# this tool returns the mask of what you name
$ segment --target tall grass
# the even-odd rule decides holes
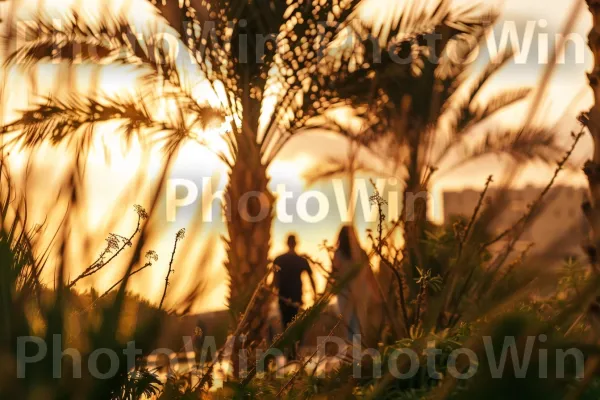
[[[0,382],[0,397],[29,399],[56,398],[138,399],[160,394],[164,389],[156,371],[148,371],[145,357],[165,343],[164,333],[178,318],[179,314],[162,309],[169,284],[167,277],[160,305],[153,305],[128,292],[128,285],[137,273],[158,265],[158,254],[150,249],[142,256],[148,234],[148,221],[154,213],[155,205],[148,212],[141,206],[134,206],[138,219],[133,233],[126,236],[110,234],[98,258],[74,279],[69,281],[66,277],[66,253],[72,239],[69,225],[70,215],[77,206],[77,187],[73,184],[69,185],[71,204],[50,246],[42,249],[42,227],[33,228],[27,213],[27,198],[16,191],[6,164],[3,159],[0,165],[0,257],[2,325],[0,345],[3,378]],[[77,291],[79,281],[99,273],[116,261],[125,261],[127,267],[124,276],[101,295]],[[87,367],[95,361],[99,371],[104,373],[115,366],[116,372],[107,379],[101,379]],[[37,363],[24,364],[26,358],[36,354],[40,346],[47,349],[46,356]],[[142,351],[132,360],[123,353],[131,341]],[[109,351],[118,356],[118,360],[110,360],[93,354],[98,349]],[[173,269],[177,243],[184,239],[181,231],[177,236],[169,264],[169,274]],[[60,356],[65,349],[74,349],[80,356]],[[44,280],[44,270],[55,273],[55,281]],[[187,301],[193,303],[198,293],[194,291],[187,295]]]

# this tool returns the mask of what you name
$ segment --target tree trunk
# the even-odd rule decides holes
[[[427,220],[427,203],[426,192],[421,183],[422,175],[422,171],[419,165],[420,145],[419,130],[414,130],[409,132],[410,159],[407,165],[407,170],[408,174],[404,194],[402,215],[404,228],[404,235],[406,250],[406,254],[409,267],[405,269],[411,275],[406,278],[413,291],[416,287],[413,283],[416,271],[416,267],[426,268],[421,250],[422,236]]]
[[[228,303],[239,335],[234,342],[232,358],[235,378],[240,378],[240,351],[252,352],[265,336],[269,295],[268,291],[259,288],[268,271],[268,256],[270,245],[271,228],[273,220],[274,198],[268,188],[267,167],[262,163],[260,147],[256,140],[256,135],[260,106],[245,108],[241,133],[236,140],[238,146],[234,164],[230,172],[229,183],[226,193],[226,210],[228,235],[226,267],[229,275],[229,294]],[[248,306],[256,290],[252,307]],[[248,361],[254,360],[250,355]]]
[[[588,252],[594,265],[598,266],[598,258],[597,254],[600,247],[600,0],[586,0],[593,17],[593,27],[589,35],[589,45],[594,55],[595,64],[592,72],[588,74],[589,82],[594,94],[594,104],[589,113],[587,121],[587,126],[593,138],[594,146],[594,152],[593,159],[587,162],[584,169],[589,182],[591,202],[584,204],[584,211],[592,229],[592,236],[591,245]]]

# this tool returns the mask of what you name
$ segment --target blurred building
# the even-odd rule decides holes
[[[524,233],[517,245],[517,250],[526,248],[529,244],[534,243],[532,251],[539,255],[554,259],[563,259],[573,256],[579,258],[585,256],[582,247],[588,237],[589,227],[581,209],[582,204],[587,198],[587,189],[582,187],[564,186],[554,186],[545,197],[539,213]],[[505,191],[498,189],[490,189],[483,204],[490,205],[504,192],[505,200],[499,204],[499,215],[490,225],[491,234],[498,235],[514,225],[529,210],[529,206],[539,198],[543,188],[528,186],[524,188]],[[444,221],[451,221],[453,216],[462,216],[470,218],[481,196],[481,192],[473,190],[463,190],[443,193],[443,199]],[[495,248],[501,248],[507,242],[499,242]]]

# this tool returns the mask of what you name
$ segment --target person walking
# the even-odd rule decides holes
[[[383,299],[378,288],[376,278],[370,266],[367,253],[361,248],[353,226],[344,226],[340,231],[337,243],[337,248],[334,254],[332,269],[334,279],[340,286],[337,298],[339,311],[347,328],[348,340],[352,343],[356,334],[365,337],[364,342],[376,342],[378,326],[381,322],[381,308]]]
[[[279,292],[279,306],[281,314],[283,329],[285,330],[297,315],[302,305],[302,275],[305,271],[309,277],[315,298],[317,293],[312,270],[307,260],[296,253],[297,243],[296,235],[290,234],[287,239],[288,251],[275,259],[274,264],[276,267],[274,277],[274,283]],[[295,346],[292,350],[291,358],[295,360],[296,356]]]

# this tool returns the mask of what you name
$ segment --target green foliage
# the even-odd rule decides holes
[[[124,400],[136,400],[141,398],[155,396],[159,394],[162,383],[153,372],[152,373],[145,369],[139,369],[128,374],[128,378],[118,393],[118,398]]]

